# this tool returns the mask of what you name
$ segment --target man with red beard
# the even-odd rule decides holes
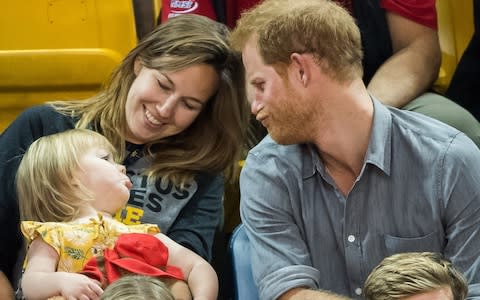
[[[440,94],[432,92],[432,86],[438,76],[441,60],[441,54],[437,31],[437,21],[435,0],[424,0],[420,1],[402,0],[333,0],[344,7],[355,19],[360,29],[364,55],[362,60],[363,70],[363,79],[370,93],[376,97],[383,103],[391,106],[424,114],[441,121],[460,130],[468,136],[480,147],[480,123],[472,114],[461,106]],[[227,24],[233,27],[239,15],[239,10],[246,10],[261,2],[260,0],[240,1],[227,1],[226,7],[227,13]]]
[[[241,16],[232,35],[232,44],[241,51],[246,73],[252,112],[270,134],[249,152],[240,180],[241,198],[241,216],[251,243],[253,273],[261,299],[343,299],[347,297],[361,298],[363,284],[369,273],[382,259],[395,253],[428,251],[441,253],[466,275],[469,286],[469,299],[480,299],[480,151],[467,136],[454,128],[423,115],[383,105],[367,88],[363,80],[361,33],[353,17],[344,9],[330,1],[292,0],[267,0]]]

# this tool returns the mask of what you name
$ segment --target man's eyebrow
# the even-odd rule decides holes
[[[249,80],[249,82],[250,84],[255,85],[259,84],[265,81],[260,78],[256,77],[255,77]]]

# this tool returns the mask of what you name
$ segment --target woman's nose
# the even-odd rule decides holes
[[[164,118],[165,119],[169,119],[172,115],[174,111],[176,103],[177,100],[172,96],[170,96],[161,104],[157,104],[155,107],[160,117]]]

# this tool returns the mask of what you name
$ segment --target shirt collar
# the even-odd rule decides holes
[[[391,162],[391,152],[392,138],[391,134],[392,130],[392,117],[387,107],[379,102],[375,97],[371,96],[372,101],[374,108],[374,116],[371,135],[365,161],[365,164],[370,163],[376,166],[388,175],[390,174]]]
[[[367,151],[364,165],[368,163],[372,164],[376,166],[388,175],[390,174],[391,160],[391,135],[392,117],[388,109],[375,98],[371,96],[374,109],[373,124],[369,144]],[[314,145],[312,144],[302,145],[304,155],[303,162],[304,166],[309,166],[303,169],[303,178],[305,179],[314,175],[317,169],[324,177],[325,173],[325,169],[323,164]]]

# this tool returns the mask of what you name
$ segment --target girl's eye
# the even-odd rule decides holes
[[[100,158],[102,159],[109,162],[113,162],[113,156],[110,154],[103,156]]]
[[[256,84],[256,88],[261,91],[264,91],[264,87],[265,85],[263,82],[261,83]]]

